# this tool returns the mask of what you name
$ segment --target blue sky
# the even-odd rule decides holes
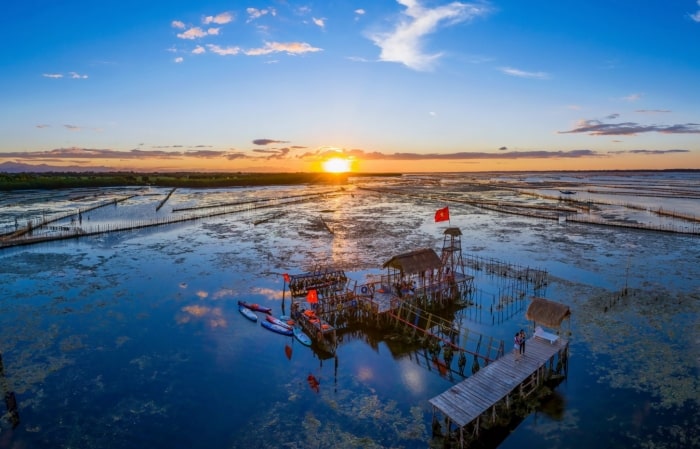
[[[332,1],[146,1],[23,0],[4,5],[0,23],[6,35],[0,66],[0,161],[63,166],[172,170],[310,171],[330,155],[351,159],[358,171],[466,171],[475,170],[700,168],[700,1],[521,1],[457,2],[418,0]]]

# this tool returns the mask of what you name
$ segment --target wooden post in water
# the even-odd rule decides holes
[[[284,316],[285,312],[285,303],[286,285],[286,280],[283,279],[283,288],[282,307],[282,313]],[[291,305],[290,306],[291,308]]]

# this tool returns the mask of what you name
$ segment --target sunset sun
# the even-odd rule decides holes
[[[332,173],[344,173],[350,171],[351,165],[350,160],[342,158],[337,157],[333,157],[325,161],[322,165],[325,172]]]

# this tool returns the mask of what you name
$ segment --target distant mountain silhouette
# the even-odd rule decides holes
[[[113,172],[117,170],[106,167],[91,167],[69,166],[53,166],[45,164],[36,165],[13,162],[0,163],[0,173],[38,173],[61,172]]]

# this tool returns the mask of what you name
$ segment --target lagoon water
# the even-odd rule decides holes
[[[423,448],[442,444],[431,438],[431,410],[428,400],[463,379],[458,374],[443,374],[424,359],[422,350],[381,333],[359,329],[345,333],[335,357],[329,357],[290,338],[269,332],[240,315],[236,302],[241,299],[270,306],[278,315],[289,311],[289,292],[284,292],[283,273],[298,274],[323,265],[344,270],[353,282],[364,283],[393,255],[425,247],[440,251],[447,223],[434,223],[434,210],[449,204],[452,225],[462,229],[462,253],[547,270],[550,283],[537,294],[572,306],[569,376],[533,411],[479,444],[483,447],[587,448],[592,447],[675,448],[700,447],[700,246],[697,235],[641,230],[513,215],[445,200],[487,197],[492,200],[543,201],[540,197],[522,197],[522,190],[544,195],[571,188],[592,201],[615,196],[608,208],[598,213],[606,220],[622,220],[693,229],[695,223],[654,215],[658,208],[700,216],[699,177],[696,173],[538,174],[525,176],[440,174],[377,179],[353,177],[340,193],[307,203],[234,213],[157,227],[0,249],[0,349],[4,370],[0,385],[17,396],[21,423],[13,429],[5,416],[0,424],[0,448],[266,448]],[[292,186],[248,189],[176,190],[161,210],[154,210],[170,189],[120,189],[3,193],[0,199],[0,231],[7,232],[28,219],[85,208],[105,200],[133,195],[131,199],[81,214],[83,228],[178,214],[174,209],[322,191],[328,187]],[[491,310],[503,281],[481,272],[474,272],[478,303],[457,315],[464,327],[507,341],[513,330],[530,325],[525,319],[527,299],[506,310]],[[308,386],[309,374],[320,380],[318,392]],[[500,187],[476,191],[475,183]],[[57,226],[76,226],[68,218]],[[625,208],[632,202],[642,209]]]

